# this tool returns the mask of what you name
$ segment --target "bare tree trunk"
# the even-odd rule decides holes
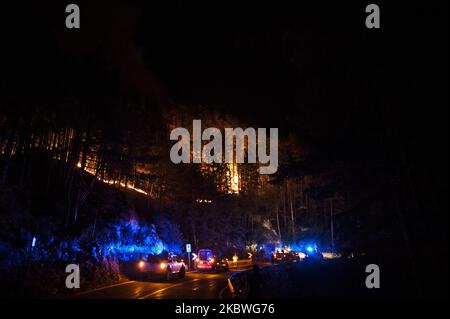
[[[4,154],[3,168],[0,182],[1,184],[5,184],[7,177],[8,172],[11,161],[11,159],[13,148],[15,136],[15,126],[10,132],[10,133],[7,139],[7,142]]]
[[[65,228],[67,228],[69,224],[71,208],[70,204],[71,202],[71,197],[70,195],[72,194],[69,194],[69,198],[66,210],[66,217],[65,224]]]
[[[292,238],[292,242],[295,243],[295,235],[296,237],[295,230],[295,223],[294,212],[293,201],[293,197],[292,190],[289,189],[289,183],[288,186],[288,195],[290,207],[291,219]]]
[[[333,198],[331,198],[330,201],[330,229],[331,247],[331,252],[334,253],[334,228],[333,211]]]
[[[68,158],[66,179],[64,184],[66,188],[70,189],[71,188],[71,184],[73,180],[73,174],[79,160],[79,142],[81,138],[81,134],[76,132],[74,132],[74,136],[72,144],[70,148]]]
[[[82,193],[82,175],[80,175],[80,186],[78,190],[78,192],[77,199],[75,203],[74,220],[76,222],[78,214],[78,210],[80,206],[84,203],[87,198],[87,197],[91,192],[98,178],[98,175],[101,170],[103,159],[103,152],[104,148],[102,146],[102,150],[100,155],[98,155],[97,166],[96,164],[95,172],[96,172],[94,176],[91,180],[89,184],[84,190]]]
[[[6,138],[2,135],[0,135],[0,156],[3,155],[4,141],[5,143]]]
[[[81,164],[81,168],[83,171],[86,167],[87,154],[89,150],[90,142],[90,138],[92,115],[92,105],[89,106],[89,107],[87,123],[84,140],[83,147]]]
[[[283,214],[284,228],[287,232],[288,229],[287,216],[287,202],[286,204],[287,198],[287,182],[286,180],[283,186],[282,192],[283,198]]]
[[[423,295],[422,290],[421,284],[417,274],[417,268],[415,260],[413,251],[411,246],[411,242],[409,237],[404,215],[405,207],[404,200],[398,198],[402,198],[401,191],[402,193],[401,186],[396,183],[390,183],[393,190],[392,194],[394,194],[396,211],[400,226],[405,246],[405,249],[407,253],[411,267],[411,272],[415,282],[416,293],[417,292],[419,296]]]
[[[99,214],[99,209],[97,209],[96,212],[93,225],[92,232],[91,236],[94,237],[95,237],[96,227],[97,222]]]
[[[281,241],[282,238],[280,225],[279,216],[279,211],[278,202],[277,204],[276,211],[277,225],[278,231],[278,235],[280,243],[281,243],[282,239]]]
[[[19,183],[20,186],[23,186],[27,175],[27,171],[29,158],[29,154],[31,139],[31,127],[27,125],[27,129],[24,135],[24,138],[22,152],[22,156],[20,172]]]

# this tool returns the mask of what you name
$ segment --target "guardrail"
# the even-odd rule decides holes
[[[237,268],[242,267],[249,266],[253,264],[253,260],[251,259],[243,259],[241,260],[237,260],[239,261],[235,262],[228,260],[228,264],[229,268]]]

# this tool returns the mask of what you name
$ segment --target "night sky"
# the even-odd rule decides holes
[[[441,162],[448,135],[447,119],[448,51],[445,11],[433,5],[422,6],[417,3],[399,4],[382,3],[382,29],[370,31],[364,27],[364,4],[272,5],[207,5],[185,6],[174,4],[163,6],[138,1],[132,2],[111,1],[106,3],[79,2],[82,9],[82,26],[80,30],[69,30],[64,27],[65,3],[26,3],[8,10],[2,19],[2,88],[7,96],[35,97],[40,96],[49,104],[54,100],[74,96],[94,99],[118,90],[126,95],[146,94],[156,96],[165,102],[186,105],[193,110],[219,110],[261,127],[279,127],[281,136],[294,132],[307,142],[323,146],[326,155],[348,160],[363,156],[372,157],[378,154],[376,146],[381,134],[393,135],[405,147],[407,156],[414,156],[419,162],[433,160]]]
[[[398,178],[407,187],[414,185],[420,208],[407,217],[424,224],[426,236],[439,243],[438,251],[449,246],[438,237],[448,232],[448,216],[439,212],[448,212],[448,3],[376,1],[381,9],[381,29],[367,29],[365,7],[371,2],[307,3],[294,2],[262,4],[258,2],[244,5],[237,2],[156,5],[146,1],[75,1],[81,8],[81,29],[66,29],[65,24],[67,1],[24,2],[2,6],[0,20],[0,95],[8,107],[5,118],[39,118],[57,125],[52,116],[74,114],[79,116],[60,116],[66,120],[85,118],[86,105],[99,106],[96,120],[109,122],[101,116],[110,101],[117,102],[111,117],[127,122],[127,101],[151,100],[150,121],[164,123],[161,115],[169,108],[185,107],[196,120],[205,111],[216,111],[254,127],[278,127],[281,141],[291,134],[296,136],[303,150],[309,151],[309,163],[325,163],[322,172],[331,167],[345,167],[347,176],[361,179],[368,190],[380,175],[383,187]],[[290,162],[280,168],[280,175],[291,173],[298,163]],[[61,123],[61,127],[72,127],[72,123]],[[427,243],[413,243],[423,248]]]
[[[361,129],[381,124],[372,116],[366,117],[381,99],[392,100],[394,120],[409,119],[413,124],[410,130],[419,125],[435,129],[432,122],[443,118],[429,112],[422,112],[423,105],[436,105],[436,111],[444,111],[435,102],[446,98],[436,93],[446,86],[448,65],[444,58],[448,50],[446,43],[438,40],[446,37],[444,11],[430,5],[425,8],[416,4],[404,5],[383,4],[382,21],[383,27],[379,30],[367,30],[364,25],[364,4],[277,5],[244,6],[240,5],[210,6],[153,5],[138,1],[129,3],[111,1],[103,3],[82,3],[82,26],[80,30],[66,30],[64,24],[64,3],[32,3],[5,10],[6,15],[2,19],[3,57],[3,86],[12,94],[16,89],[26,94],[35,90],[39,95],[64,93],[78,86],[82,95],[99,94],[89,88],[102,86],[101,81],[88,82],[93,78],[118,81],[122,88],[141,91],[157,90],[173,101],[193,107],[200,105],[233,113],[266,126],[281,127],[303,131],[318,122],[322,133],[332,135],[341,128],[361,123]],[[92,63],[88,71],[80,66]],[[103,73],[95,75],[100,64]]]
[[[30,99],[29,108],[36,104],[52,106],[65,99],[81,99],[88,103],[113,94],[128,96],[150,95],[162,102],[154,106],[156,115],[161,105],[186,105],[195,115],[203,109],[210,111],[217,110],[257,127],[278,127],[282,137],[294,132],[306,147],[312,146],[314,157],[352,165],[388,157],[396,163],[406,157],[418,166],[434,172],[446,172],[448,133],[447,119],[448,49],[445,11],[434,5],[421,6],[417,3],[382,4],[382,29],[369,31],[365,26],[365,4],[269,5],[207,5],[185,6],[174,4],[164,6],[139,2],[108,1],[104,3],[80,2],[82,26],[78,31],[65,29],[65,3],[26,3],[10,9],[2,19],[2,92],[13,100],[17,97]]]

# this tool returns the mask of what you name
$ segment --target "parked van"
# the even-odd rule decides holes
[[[200,249],[197,255],[197,259],[196,263],[198,272],[199,271],[220,271],[218,270],[228,271],[228,264],[226,260],[224,259],[219,259],[214,255],[212,250],[210,249]]]

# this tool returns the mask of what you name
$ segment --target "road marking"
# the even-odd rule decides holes
[[[118,286],[127,284],[137,282],[135,281],[128,281],[124,282],[111,285],[98,288],[91,290],[78,293],[68,296],[66,297],[70,298],[82,295],[87,294],[94,292],[95,292],[106,289]]]
[[[187,283],[195,282],[201,280],[197,278],[198,279],[195,279],[184,282],[167,287],[157,290],[151,293],[138,298],[139,299],[146,299],[155,294],[162,292],[171,288],[172,288],[183,285]]]

